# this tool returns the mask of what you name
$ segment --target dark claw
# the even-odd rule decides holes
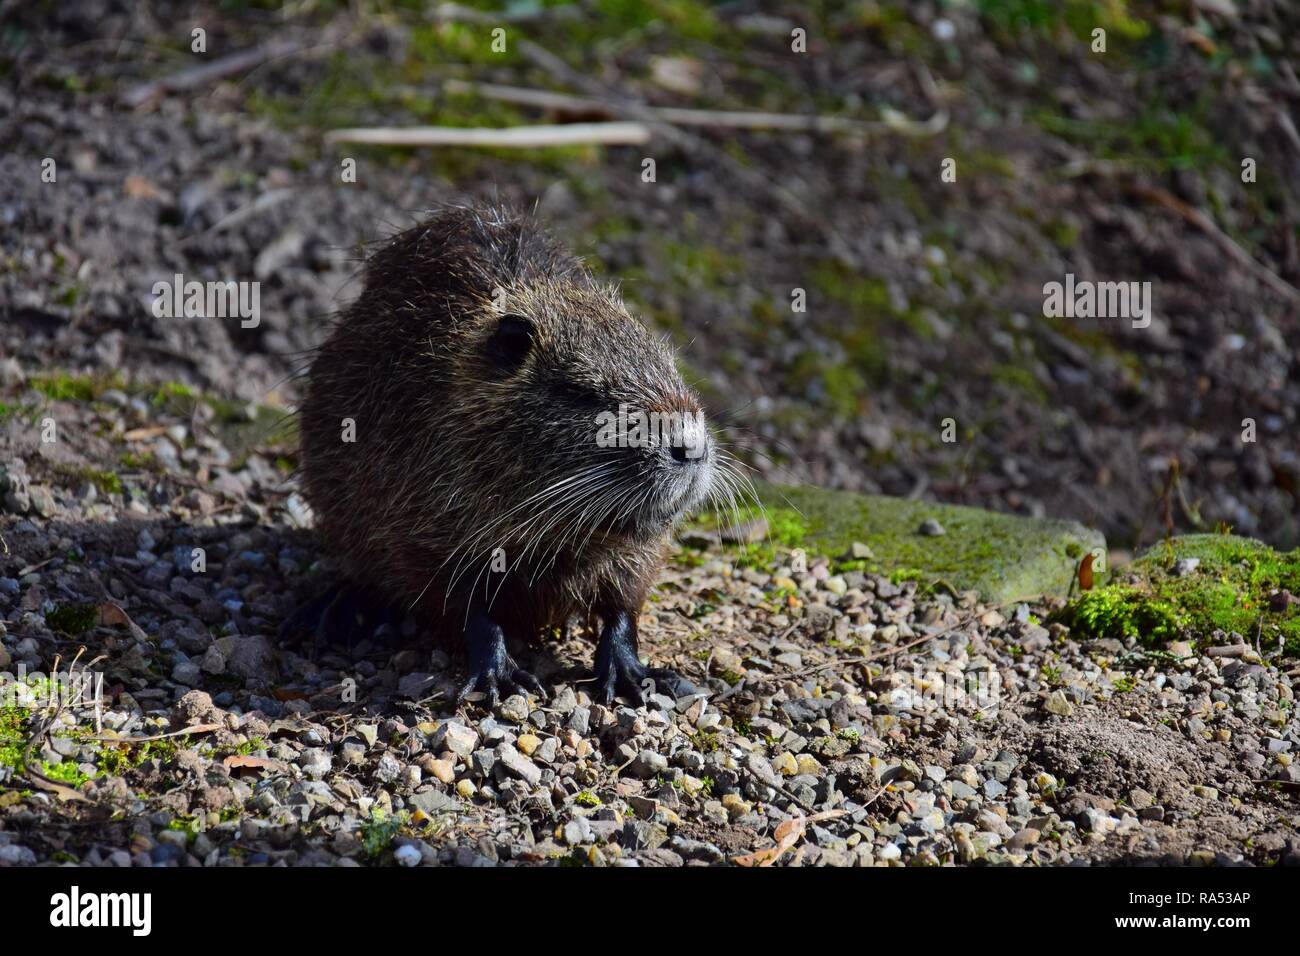
[[[494,708],[499,704],[503,691],[506,696],[517,694],[523,696],[531,693],[545,700],[547,696],[541,683],[534,675],[515,665],[512,659],[507,658],[506,662],[499,668],[494,666],[474,671],[462,687],[457,698],[457,706],[461,705],[469,695],[477,690],[481,690],[487,695],[489,708]]]
[[[597,675],[598,698],[605,706],[610,706],[616,697],[621,697],[631,702],[633,706],[645,706],[647,694],[659,694],[675,699],[697,693],[699,689],[675,672],[666,668],[648,668],[636,660],[634,664],[616,657],[606,671]]]
[[[533,693],[543,700],[546,700],[548,696],[542,684],[535,676],[521,668],[516,668],[511,677],[512,681],[517,685],[520,685]]]
[[[670,669],[664,668],[651,668],[648,672],[649,678],[655,682],[656,692],[675,699],[699,693],[699,689],[689,681]]]
[[[618,695],[630,701],[636,706],[644,706],[646,693],[661,694],[675,698],[699,692],[695,686],[671,670],[664,668],[647,668],[638,658],[634,619],[628,612],[614,612],[607,620],[597,647],[595,663],[596,681],[596,697],[608,707]]]
[[[482,689],[487,695],[490,708],[498,706],[501,693],[526,695],[529,690],[542,698],[546,696],[543,687],[536,677],[518,666],[508,653],[502,629],[481,610],[472,613],[466,627],[465,636],[469,659],[470,676],[458,695],[457,706],[461,705],[471,692]]]

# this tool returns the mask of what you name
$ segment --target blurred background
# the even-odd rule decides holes
[[[0,353],[54,368],[190,387],[241,402],[293,407],[292,373],[351,296],[361,245],[412,223],[431,202],[496,197],[537,211],[602,276],[621,284],[633,312],[678,343],[683,366],[742,458],[771,478],[1078,519],[1104,530],[1114,547],[1135,549],[1172,531],[1230,527],[1286,548],[1300,543],[1300,255],[1297,250],[1300,5],[1278,0],[757,3],[684,0],[482,3],[394,2],[0,2]],[[647,143],[513,149],[360,145],[328,138],[330,130],[371,126],[501,127],[616,120],[647,123]],[[152,284],[180,272],[188,278],[260,280],[262,322],[157,319],[150,310]],[[1154,322],[1044,317],[1042,286],[1066,277],[1152,283]],[[730,127],[721,117],[655,112],[669,108],[797,114],[765,129]],[[43,158],[57,160],[57,189],[40,181]],[[345,158],[356,159],[355,183],[341,178]],[[193,53],[194,29],[204,30],[206,53]],[[1254,420],[1256,442],[1243,442],[1244,418]],[[645,158],[655,159],[655,182],[642,180]],[[956,441],[943,442],[944,419],[955,422]]]

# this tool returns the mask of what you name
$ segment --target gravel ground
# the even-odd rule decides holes
[[[455,648],[431,649],[411,627],[318,656],[268,640],[286,610],[329,578],[301,525],[311,520],[276,461],[255,453],[238,462],[218,436],[210,408],[106,389],[92,401],[51,401],[8,361],[5,399],[55,419],[66,436],[59,455],[27,452],[17,417],[0,443],[3,488],[0,669],[32,673],[103,655],[103,717],[74,706],[43,727],[40,682],[12,694],[8,746],[30,746],[26,762],[0,760],[0,864],[67,861],[110,866],[302,864],[499,865],[847,865],[1300,862],[1294,747],[1300,739],[1290,677],[1256,657],[1201,656],[1179,643],[1157,653],[1107,640],[1077,644],[1043,606],[984,607],[973,594],[917,593],[916,584],[856,573],[832,574],[823,558],[798,575],[785,566],[750,568],[735,550],[682,548],[641,618],[645,653],[684,672],[712,696],[607,708],[591,702],[585,684],[592,646],[582,626],[522,652],[521,661],[554,689],[548,700],[509,697],[490,713],[473,701],[452,710],[460,665]],[[69,448],[145,463],[107,490]],[[195,547],[207,563],[195,573]]]

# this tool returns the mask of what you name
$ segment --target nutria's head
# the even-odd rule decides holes
[[[473,312],[472,327],[454,361],[459,396],[475,404],[475,454],[490,461],[517,461],[525,470],[499,469],[482,477],[529,522],[525,533],[579,541],[594,534],[632,539],[653,538],[706,499],[712,486],[717,453],[696,394],[682,382],[670,349],[628,313],[617,293],[582,276],[525,278],[501,285]]]

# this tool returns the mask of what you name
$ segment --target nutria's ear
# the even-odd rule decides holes
[[[485,353],[491,362],[507,374],[513,373],[522,365],[533,345],[535,327],[531,321],[525,317],[514,313],[502,315],[497,326],[485,344]]]

